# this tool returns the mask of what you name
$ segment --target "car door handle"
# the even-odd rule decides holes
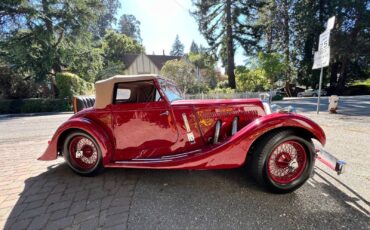
[[[161,115],[159,116],[168,116],[169,115],[169,111],[168,110],[159,114]]]

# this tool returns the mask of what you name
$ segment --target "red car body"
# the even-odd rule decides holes
[[[284,110],[272,114],[270,106],[258,99],[183,100],[174,83],[157,75],[137,75],[135,76],[117,76],[96,83],[96,94],[94,106],[80,110],[58,128],[51,140],[48,147],[39,160],[53,160],[63,155],[70,167],[77,173],[83,175],[92,175],[102,168],[190,169],[217,169],[238,168],[247,162],[252,162],[252,171],[255,179],[275,192],[289,192],[301,186],[311,176],[316,158],[339,173],[343,171],[344,162],[340,161],[324,150],[316,152],[312,140],[316,139],[324,147],[326,140],[324,132],[315,122],[303,116]]]
[[[38,160],[54,160],[61,153],[64,138],[72,130],[80,130],[86,132],[95,139],[102,151],[103,167],[141,168],[180,169],[221,169],[238,167],[243,164],[252,145],[263,135],[277,129],[294,129],[317,140],[324,146],[326,140],[324,132],[315,122],[303,116],[292,113],[275,113],[267,115],[260,99],[229,99],[207,100],[179,100],[170,102],[158,83],[159,76],[152,76],[155,83],[163,100],[157,102],[118,104],[112,103],[101,109],[95,108],[85,109],[77,113],[59,127],[51,140],[47,149]],[[218,120],[222,121],[218,143],[213,144],[211,140],[215,131],[215,125]],[[234,117],[238,117],[238,132],[231,137],[232,122]],[[194,137],[194,141],[189,141],[187,128],[184,119],[185,115]]]

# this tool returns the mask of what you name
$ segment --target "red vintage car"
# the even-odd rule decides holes
[[[117,76],[97,82],[95,101],[84,99],[80,102],[85,107],[94,106],[80,110],[59,127],[49,144],[46,151],[38,160],[53,160],[62,155],[72,170],[81,175],[94,175],[103,168],[185,169],[222,169],[242,167],[245,163],[251,168],[254,178],[273,192],[289,192],[301,186],[312,174],[316,157],[339,173],[343,170],[343,163],[324,151],[316,151],[311,139],[317,139],[324,147],[326,140],[324,132],[315,122],[303,116],[283,110],[271,114],[269,105],[257,99],[184,100],[174,82],[157,75],[137,75],[135,76]]]

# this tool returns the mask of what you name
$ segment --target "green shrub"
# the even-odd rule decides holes
[[[73,96],[80,95],[90,95],[94,93],[94,84],[92,83],[87,82],[76,75],[72,73],[67,72],[64,72],[56,74],[56,79],[55,77],[57,87],[59,91],[58,97],[61,98],[67,98],[71,99]]]
[[[362,85],[370,87],[370,78],[369,78],[365,80],[358,80],[352,83],[352,86],[355,86]]]
[[[35,83],[33,79],[32,78],[23,76],[21,73],[14,72],[7,66],[1,66],[0,64],[0,96],[11,99],[24,98],[34,97],[36,96],[37,88]]]
[[[0,114],[24,113],[50,112],[57,112],[70,111],[72,110],[71,101],[66,99],[48,99],[34,98],[29,99],[22,99],[0,100]]]
[[[210,91],[207,93],[212,94],[234,94],[235,92],[235,90],[227,87],[228,88],[218,88],[218,87],[212,90],[208,90]]]

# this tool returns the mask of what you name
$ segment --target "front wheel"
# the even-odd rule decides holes
[[[252,173],[257,182],[263,185],[272,192],[281,193],[291,192],[303,185],[309,177],[313,169],[314,161],[314,150],[312,142],[296,135],[290,131],[283,131],[279,132],[275,132],[267,135],[259,142],[253,155],[252,166]]]
[[[66,161],[72,170],[78,174],[85,176],[90,176],[96,174],[102,167],[102,156],[100,148],[95,139],[88,134],[83,132],[73,132],[67,136],[64,142],[63,151],[64,157]]]

